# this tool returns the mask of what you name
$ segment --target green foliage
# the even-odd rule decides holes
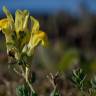
[[[31,93],[31,92],[28,86],[24,85],[19,85],[16,89],[17,96],[39,96],[34,92]]]
[[[89,88],[89,95],[92,96],[96,96],[96,76],[95,76],[90,80],[91,86],[91,88]]]
[[[55,89],[51,92],[50,96],[60,96],[60,94],[57,89]]]
[[[86,81],[86,75],[84,74],[82,69],[78,69],[80,70],[73,70],[73,73],[72,80],[75,85],[78,89],[83,90],[84,89],[84,85]]]
[[[35,93],[32,93],[32,96],[39,96]]]
[[[91,81],[92,88],[96,89],[96,76],[94,76],[94,77]]]
[[[25,85],[19,85],[16,89],[17,96],[30,96],[30,93],[28,89]]]
[[[33,61],[32,60],[32,58],[36,48],[40,45],[42,45],[44,47],[46,46],[48,41],[47,40],[47,36],[45,32],[41,31],[39,27],[40,27],[39,22],[39,21],[34,18],[35,17],[29,16],[29,11],[27,10],[16,10],[15,15],[15,20],[9,10],[4,6],[3,8],[3,12],[4,12],[6,16],[7,17],[0,20],[0,31],[2,31],[4,33],[6,41],[7,53],[7,54],[10,58],[11,61],[14,60],[16,61],[14,62],[10,62],[18,66],[18,69],[14,66],[13,70],[19,75],[23,77],[27,84],[27,86],[23,85],[22,85],[18,87],[16,92],[17,94],[17,96],[30,96],[32,93],[32,96],[37,96],[33,87],[32,84],[35,80],[35,76],[36,75],[32,74],[31,83],[29,78],[31,74],[30,73],[31,65],[29,60]]]
[[[94,78],[90,80],[87,80],[86,74],[83,73],[85,72],[81,69],[77,69],[79,70],[73,70],[73,74],[72,79],[71,79],[77,89],[78,88],[80,90],[80,94],[82,94],[79,96],[96,96],[96,76],[94,76]]]
[[[7,17],[1,20],[0,21],[0,30],[4,33],[6,40],[7,53],[11,58],[16,60],[16,64],[19,66],[19,70],[16,70],[15,66],[14,68],[16,73],[17,73],[24,78],[23,79],[26,81],[26,84],[20,85],[16,88],[16,92],[17,96],[38,96],[34,89],[32,85],[32,83],[34,83],[36,79],[36,77],[35,73],[30,74],[31,63],[30,65],[29,63],[30,59],[32,62],[32,58],[35,53],[35,48],[36,50],[37,46],[42,45],[44,48],[47,44],[48,45],[47,37],[45,33],[46,32],[41,31],[39,27],[40,27],[38,20],[31,16],[29,16],[29,11],[27,10],[17,10],[15,14],[15,19],[14,21],[13,17],[9,11],[6,7],[3,7],[3,10]],[[59,63],[57,66],[59,69],[59,71],[63,71],[63,72],[69,68],[71,66],[79,61],[79,55],[80,57],[80,63],[82,68],[85,69],[86,73],[89,72],[90,72],[90,67],[95,70],[96,66],[96,58],[92,59],[87,58],[81,54],[78,54],[78,51],[75,49],[67,49],[67,50],[64,54]],[[96,77],[95,77],[91,80],[87,81],[86,74],[84,74],[84,70],[80,69],[76,70],[73,70],[72,78],[71,79],[75,86],[75,87],[79,89],[82,94],[81,96],[87,96],[85,94],[89,93],[87,94],[91,96],[96,96]],[[50,95],[51,96],[61,96],[59,90],[58,86],[59,76],[58,74],[54,76],[55,75],[50,74],[49,79],[49,80],[52,85],[53,89]],[[87,91],[85,90],[87,87]],[[90,85],[92,86],[87,86]],[[92,61],[93,59],[93,63]],[[93,66],[90,66],[91,65]]]

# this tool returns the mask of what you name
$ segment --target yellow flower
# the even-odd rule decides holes
[[[3,32],[5,36],[7,49],[7,53],[9,54],[9,51],[13,50],[11,49],[16,49],[15,43],[16,43],[14,39],[13,40],[14,32],[14,22],[13,18],[11,14],[6,7],[3,7],[3,10],[7,17],[8,18],[1,19],[0,22],[0,30],[2,30],[2,32]]]
[[[27,55],[30,56],[31,56],[36,47],[40,44],[45,47],[46,46],[48,41],[47,42],[47,37],[45,33],[41,31],[37,32],[39,33],[33,34],[35,35],[31,37],[29,42],[28,45]]]
[[[28,31],[27,27],[28,29],[28,23],[29,15],[29,11],[25,10],[24,11],[18,10],[17,10],[15,14],[15,30],[18,38],[19,36],[19,32],[22,31],[20,32],[27,31]]]
[[[0,31],[1,29],[3,33],[7,36],[8,36],[13,33],[12,32],[12,31],[10,23],[11,23],[9,19],[5,18],[1,20],[0,21]]]
[[[12,31],[10,25],[10,20],[6,19],[8,18],[3,18],[5,19],[0,20],[0,30],[2,30],[2,31],[5,35],[6,40],[7,52],[7,54],[10,50],[10,49],[14,48],[14,41],[12,37]]]
[[[46,46],[48,44],[47,35],[46,36],[45,32],[39,30],[40,25],[39,24],[39,23],[34,17],[30,16],[31,20],[31,22],[33,25],[31,32],[31,35],[30,40],[27,46],[28,47],[27,51],[26,51],[28,56],[32,55],[33,52],[36,47],[40,44],[43,46]]]
[[[40,42],[42,46],[46,46],[47,44],[47,37],[45,33],[46,32],[41,31],[37,31],[39,32],[35,34],[34,35],[32,39],[32,45],[37,46]]]
[[[28,42],[27,46],[25,45],[22,51],[22,52],[26,52],[28,56],[31,56],[34,52],[35,48],[39,45],[45,46],[44,47],[48,45],[48,43],[47,36],[45,32],[39,30],[40,24],[39,23],[34,17],[30,16],[32,28],[31,26],[31,33],[30,31],[31,35],[29,39],[29,44]]]
[[[7,51],[8,53],[11,49],[15,49],[15,51],[17,50],[17,52],[15,52],[17,55],[16,54],[16,58],[20,57],[20,55],[23,52],[25,52],[28,56],[32,55],[32,54],[37,46],[41,44],[42,46],[46,46],[48,41],[47,42],[47,37],[45,33],[45,32],[39,30],[40,25],[38,21],[38,19],[37,21],[34,17],[30,16],[29,18],[29,11],[25,10],[21,11],[22,10],[17,10],[15,14],[15,21],[13,18],[11,14],[6,7],[3,7],[3,10],[7,17],[8,18],[1,19],[0,22],[0,30],[2,30],[5,35],[7,47]],[[19,54],[17,54],[18,52],[22,52],[21,53]]]
[[[0,22],[0,28],[5,35],[5,36],[9,36],[13,34],[12,32],[14,31],[14,22],[13,18],[11,14],[6,7],[3,7],[3,10],[7,17],[8,18],[1,19]]]
[[[9,22],[7,18],[3,18],[5,19],[0,20],[0,30],[4,29],[8,26]]]

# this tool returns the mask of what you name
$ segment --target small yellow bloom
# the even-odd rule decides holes
[[[7,53],[13,48],[14,48],[13,44],[14,46],[14,41],[12,37],[13,32],[12,34],[12,32],[10,23],[11,23],[9,19],[5,18],[1,20],[0,21],[0,28],[5,35],[6,43],[7,49]]]
[[[47,47],[48,40],[47,42],[47,37],[45,33],[46,32],[38,31],[38,33],[37,33],[32,36],[31,36],[30,40],[28,44],[28,48],[27,55],[30,56],[33,52],[36,47],[41,44],[41,45],[45,47],[46,45]]]
[[[6,36],[12,35],[12,26],[10,20],[6,18],[2,19],[0,21],[0,30],[2,30],[2,31],[5,35]]]
[[[45,47],[46,47],[48,43],[47,38],[47,36],[45,32],[41,31],[38,32],[38,33],[34,35],[34,38],[36,38],[40,39],[41,45]]]
[[[24,11],[18,10],[17,10],[15,14],[15,30],[18,38],[19,37],[19,33],[21,30],[21,32],[25,31],[29,31],[27,30],[28,26],[28,22],[29,16],[29,11],[25,10]]]
[[[32,55],[36,47],[41,44],[42,46],[46,46],[48,42],[47,39],[47,34],[46,36],[45,32],[39,30],[40,25],[38,19],[37,21],[34,17],[30,16],[31,24],[32,27],[30,28],[32,28],[30,33],[31,35],[29,40],[29,44],[28,42],[27,47],[25,45],[24,50],[25,52],[26,50],[27,55],[30,56]]]
[[[3,18],[5,19],[0,20],[0,30],[7,28],[9,24],[9,22],[7,18]]]

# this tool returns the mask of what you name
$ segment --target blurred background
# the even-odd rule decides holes
[[[13,15],[14,16],[16,10],[19,9],[27,9],[30,11],[30,15],[34,16],[35,18],[39,20],[40,24],[40,29],[46,32],[47,36],[48,34],[49,45],[47,48],[43,48],[40,46],[37,48],[36,53],[32,62],[33,66],[32,67],[32,71],[36,76],[36,81],[34,82],[34,86],[36,90],[40,95],[41,96],[48,96],[51,89],[50,88],[51,85],[47,79],[46,76],[47,75],[51,72],[54,74],[57,72],[63,73],[63,77],[62,75],[64,85],[62,89],[62,92],[63,96],[78,96],[76,91],[70,82],[67,78],[71,74],[73,69],[83,68],[84,72],[86,72],[89,76],[89,77],[96,73],[96,0],[0,0],[0,19],[1,19],[6,16],[5,15],[2,10],[2,7],[5,5],[10,11]],[[22,78],[18,76],[15,72],[12,71],[12,68],[9,68],[6,51],[6,47],[4,35],[0,31],[0,96],[16,96],[15,87],[16,89],[17,85],[22,84],[23,80]]]

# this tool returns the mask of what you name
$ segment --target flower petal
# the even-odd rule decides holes
[[[14,31],[14,20],[11,14],[8,9],[4,6],[3,8],[3,12],[6,14],[8,21],[10,21],[9,25],[10,25],[11,30]]]
[[[10,23],[11,23],[9,19],[5,18],[3,19],[1,19],[0,22],[0,28],[5,35],[9,35],[12,34],[11,26]]]
[[[40,31],[37,33],[32,36],[31,36],[30,40],[28,44],[28,48],[27,55],[30,56],[33,52],[36,47],[40,44],[45,47],[48,43],[46,34],[45,33],[45,32]]]
[[[4,5],[3,10],[6,15],[8,17],[1,20],[0,21],[0,27],[5,36],[7,49],[7,53],[9,53],[10,50],[16,47],[13,45],[15,44],[15,40],[13,39],[14,31],[14,22],[13,18],[11,14],[5,6]]]
[[[13,22],[14,22],[14,20],[11,14],[8,9],[4,6],[3,7],[3,12],[6,14],[7,18]]]
[[[28,26],[26,25],[28,25],[29,11],[25,10],[24,11],[18,10],[17,10],[15,14],[15,30],[18,38],[19,36],[19,32],[22,31],[26,31]]]
[[[30,28],[32,28],[31,31],[32,34],[38,33],[40,25],[39,24],[38,20],[37,20],[32,16],[30,16],[31,22],[32,27]]]
[[[41,45],[45,47],[48,45],[48,39],[46,33],[42,31],[39,31],[38,34],[38,39],[39,37],[41,41]]]
[[[9,22],[7,18],[3,18],[5,19],[1,19],[0,22],[0,28],[1,30],[7,28]]]

